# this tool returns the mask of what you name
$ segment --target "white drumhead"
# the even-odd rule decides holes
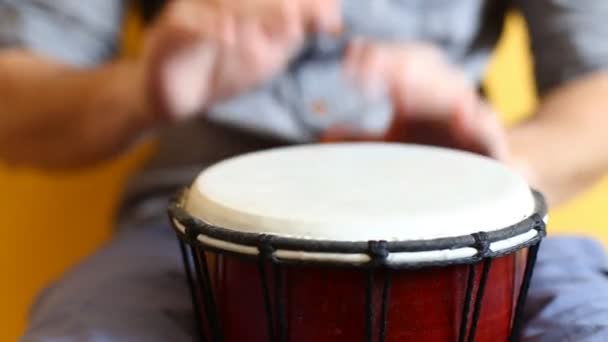
[[[190,189],[185,200],[185,209],[193,216],[213,225],[241,232],[271,234],[284,237],[319,240],[354,241],[382,240],[393,241],[416,240],[458,236],[501,229],[520,222],[534,213],[535,203],[532,193],[524,179],[494,160],[469,153],[425,146],[381,143],[353,143],[297,146],[244,155],[218,163],[203,172]]]

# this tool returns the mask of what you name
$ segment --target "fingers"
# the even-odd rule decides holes
[[[454,147],[485,155],[500,160],[506,160],[508,153],[508,148],[504,131],[497,115],[487,103],[479,98],[475,93],[466,97],[462,97],[453,114],[450,133],[454,140]]]
[[[166,44],[163,50],[174,51],[200,40],[216,44],[222,48],[235,49],[238,53],[259,52],[256,50],[276,46],[288,50],[284,53],[290,56],[304,40],[305,32],[311,29],[323,31],[331,31],[340,30],[341,14],[339,0],[200,0],[175,0],[170,3],[156,29],[158,38]],[[250,57],[257,58],[257,54]]]
[[[463,132],[462,137],[468,140],[468,145],[466,149],[506,162],[508,155],[508,148],[504,130],[499,120],[497,115],[489,105],[483,101],[479,101],[477,108],[472,115],[472,124],[470,124],[468,132]]]
[[[302,44],[305,38],[305,30],[302,24],[302,11],[293,0],[275,0],[274,11],[268,11],[266,17],[262,19],[262,24],[265,28],[265,37],[261,37],[270,48],[267,50],[282,50],[282,55],[292,56],[295,52]],[[273,60],[271,55],[269,59]]]
[[[284,0],[274,0],[273,5],[266,10],[262,15],[257,17],[260,23],[269,37],[281,40],[299,40],[305,34],[301,23],[302,19],[301,11],[294,1]]]
[[[379,92],[387,92],[392,96],[396,106],[404,110],[415,112],[423,112],[427,115],[444,112],[443,108],[449,105],[453,93],[452,89],[463,84],[458,77],[454,76],[450,66],[442,57],[441,53],[437,49],[425,44],[378,44],[359,40],[353,43],[348,48],[344,65],[346,74],[352,78],[367,94],[375,95]]]
[[[319,32],[323,33],[336,34],[342,31],[342,17],[340,0],[250,0],[255,6],[255,15],[251,15],[252,10],[242,14],[243,16],[259,18],[261,22],[264,26],[269,28],[269,32],[275,35],[291,37],[297,39],[305,33],[314,33]],[[239,1],[237,1],[237,6],[240,6]]]
[[[387,79],[387,71],[390,60],[387,53],[381,50],[376,48],[372,45],[360,41],[356,41],[347,48],[344,65],[346,75],[358,86],[363,90],[364,94],[372,98],[381,96],[387,91],[386,87]]]
[[[307,32],[320,32],[332,34],[335,34],[341,31],[342,25],[341,2],[340,0],[290,0],[297,5],[301,14],[301,23]]]
[[[395,111],[392,123],[386,134],[385,140],[429,144],[468,150],[501,159],[505,158],[507,150],[502,127],[490,107],[479,98],[475,89],[464,73],[447,61],[438,50],[429,45],[413,43],[409,44],[381,44],[359,41],[351,44],[347,52],[344,66],[346,72],[367,93],[382,90],[392,99]]]
[[[145,58],[146,84],[148,99],[160,119],[178,120],[191,117],[204,107],[209,98],[208,88],[213,75],[213,68],[216,64],[218,47],[227,44],[231,43],[230,31],[220,28],[229,24],[229,19],[221,13],[205,4],[194,1],[176,1],[171,4],[164,13],[158,25],[153,28],[146,45]],[[200,20],[204,21],[206,25],[200,25]]]
[[[299,5],[289,0],[245,0],[241,1],[223,0],[175,0],[170,3],[149,34],[144,55],[147,99],[159,113],[159,117],[172,119],[189,117],[202,112],[204,108],[225,98],[236,95],[269,78],[286,64],[304,38],[304,32]]]
[[[204,107],[209,100],[210,93],[208,88],[210,84],[210,80],[213,76],[213,67],[216,63],[217,59],[217,50],[213,45],[202,43],[194,46],[177,54],[167,61],[166,66],[161,70],[163,80],[160,84],[167,99],[166,103],[168,112],[173,114],[173,119],[180,120],[189,118],[197,114],[200,109]]]
[[[284,32],[287,26],[292,25],[301,27],[304,31],[334,33],[340,31],[342,21],[340,0],[207,0],[203,1],[199,0],[175,0],[180,1],[205,3],[215,8],[218,8],[233,14],[238,17],[257,18],[265,27],[271,27],[273,32]]]
[[[394,96],[396,100],[400,99],[399,95],[405,96],[405,102],[401,107],[402,111],[413,113],[409,115],[420,115],[435,119],[446,120],[456,112],[457,105],[462,101],[471,105],[478,99],[474,89],[467,83],[465,78],[458,70],[446,64],[437,64],[427,73],[418,73],[417,77],[411,77],[405,82],[405,86],[400,87],[401,82],[397,82],[397,86],[394,87]],[[423,79],[417,83],[416,79]]]

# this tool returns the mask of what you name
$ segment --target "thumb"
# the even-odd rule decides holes
[[[230,28],[231,24],[227,17],[211,7],[195,1],[174,1],[166,10],[163,15],[148,35],[144,53],[145,84],[148,100],[160,120],[181,120],[197,114],[206,106],[211,97],[210,90],[214,67],[217,62],[219,47],[223,44],[228,44],[231,40]]]
[[[455,115],[455,119],[453,125],[453,133],[461,147],[466,150],[488,156],[503,161],[507,159],[508,155],[508,148],[505,133],[497,115],[490,106],[482,100],[479,100],[474,103],[464,106],[460,106]]]

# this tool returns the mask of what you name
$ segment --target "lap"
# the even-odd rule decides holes
[[[585,342],[608,341],[608,256],[599,242],[582,238],[561,237],[546,239],[541,248],[529,294],[525,316],[527,323],[523,338],[524,342],[537,342],[570,341]]]
[[[32,309],[29,329],[23,342],[64,342],[81,341],[85,342],[162,341],[192,341],[194,331],[190,297],[186,280],[183,274],[178,243],[169,226],[159,225],[154,227],[122,232],[107,246],[70,272],[42,294]]]
[[[194,328],[189,291],[182,270],[179,248],[174,235],[167,225],[157,224],[152,227],[122,232],[108,246],[67,274],[52,287],[46,290],[32,309],[30,325],[23,342],[63,342],[82,341],[86,342],[161,341],[192,341]],[[608,340],[608,258],[600,245],[590,240],[571,238],[549,238],[543,243],[531,287],[526,312],[526,324],[523,337],[524,342],[572,341],[587,342]]]

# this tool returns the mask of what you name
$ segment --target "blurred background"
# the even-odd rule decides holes
[[[146,158],[155,149],[153,145],[140,147],[128,155],[99,168],[70,174],[46,174],[38,172],[8,169],[0,165],[0,267],[2,274],[0,281],[0,302],[2,306],[0,313],[0,341],[17,341],[25,325],[28,309],[36,293],[62,274],[67,269],[92,252],[109,238],[112,230],[113,217],[126,179]],[[493,61],[487,83],[490,98],[508,125],[523,119],[534,108],[536,100],[532,78],[525,24],[516,12],[508,17],[507,27]],[[570,233],[592,235],[608,244],[608,179],[575,201],[554,210],[551,214],[549,229],[551,234]],[[138,30],[137,18],[131,17],[125,26],[125,53],[137,52]]]

